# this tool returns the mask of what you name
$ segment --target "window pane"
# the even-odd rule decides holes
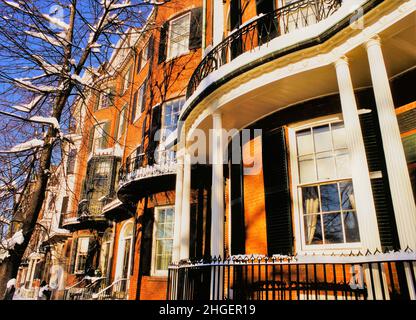
[[[342,209],[345,210],[351,209],[355,209],[355,201],[353,191],[353,187],[352,182],[342,182],[339,184],[340,188],[340,189]]]
[[[322,185],[320,186],[321,198],[322,210],[323,212],[334,211],[339,211],[340,209],[339,197],[337,184],[328,184],[326,185]]]
[[[320,212],[319,201],[318,187],[317,186],[313,186],[311,187],[306,187],[302,188],[303,208],[304,215],[305,214],[318,213]]]
[[[306,129],[308,130],[304,130],[297,132],[296,136],[297,138],[297,142],[298,156],[300,156],[314,153],[313,147],[313,143],[311,131],[310,129]]]
[[[344,212],[343,214],[344,218],[344,222],[346,237],[346,242],[359,242],[360,240],[358,224],[356,213],[352,212]]]
[[[325,214],[323,215],[323,219],[325,238],[325,243],[343,243],[344,241],[343,233],[342,228],[341,214],[339,213],[335,213],[337,214]]]
[[[344,154],[339,154],[336,156],[336,160],[337,174],[339,178],[347,177],[351,177],[350,162],[348,153],[342,153]]]
[[[299,169],[300,179],[301,183],[311,182],[316,180],[316,175],[315,164],[313,159],[307,159],[309,160],[305,160],[299,161]]]
[[[332,133],[333,137],[334,149],[338,149],[347,148],[346,141],[346,137],[344,124],[342,123],[335,123],[337,124],[332,124]]]
[[[322,244],[323,242],[322,236],[321,221],[321,216],[319,215],[307,215],[304,217],[305,231],[305,238],[306,244],[310,245],[315,244]]]
[[[328,155],[328,153],[323,153],[325,154],[317,155],[317,165],[318,179],[321,180],[325,180],[332,179],[336,178],[336,174],[334,160],[332,156],[328,157],[320,157],[323,156]]]
[[[79,253],[86,253],[88,252],[89,238],[80,238],[79,241],[80,241],[79,246]]]
[[[333,150],[332,149],[332,145],[331,136],[330,132],[329,125],[324,125],[326,126],[322,126],[314,128],[313,129],[314,136],[315,150],[316,153]]]

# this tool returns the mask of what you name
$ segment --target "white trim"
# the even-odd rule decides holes
[[[172,209],[174,214],[175,215],[175,205],[164,205],[166,206],[162,206],[154,207],[154,217],[152,241],[152,249],[151,270],[151,276],[155,276],[166,277],[168,276],[168,269],[164,270],[156,270],[156,233],[158,224],[159,216],[159,211],[167,209]],[[173,218],[172,224],[173,228],[172,239],[172,247],[173,249],[173,245],[175,233],[175,216]],[[172,254],[173,256],[173,251]]]

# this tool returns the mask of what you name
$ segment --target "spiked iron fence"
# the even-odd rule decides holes
[[[315,24],[327,18],[337,11],[342,4],[342,0],[299,0],[285,6],[267,14],[260,16],[256,19],[244,24],[235,30],[219,44],[212,49],[203,59],[194,72],[189,82],[187,90],[187,98],[189,98],[196,90],[201,81],[206,78],[209,74],[235,59],[242,54],[253,50],[257,47],[268,43],[275,38],[293,31],[299,29]]]
[[[105,277],[95,278],[88,278],[86,277],[81,280],[73,285],[65,289],[64,296],[64,300],[91,300],[95,292],[99,291],[105,284]]]
[[[355,254],[345,255],[274,256],[270,258],[263,256],[234,256],[227,259],[215,258],[209,260],[193,261],[188,261],[177,264],[172,264],[169,268],[167,300],[324,300],[365,300],[416,299],[416,254],[409,250],[399,252]]]

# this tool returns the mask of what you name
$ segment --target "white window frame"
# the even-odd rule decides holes
[[[154,216],[152,244],[152,253],[151,272],[151,276],[167,277],[168,275],[168,270],[156,270],[156,243],[157,239],[156,238],[157,228],[159,217],[159,213],[161,210],[172,209],[175,215],[175,206],[173,205],[167,205],[165,206],[159,206],[154,208]],[[173,217],[173,221],[172,224],[173,228],[172,233],[172,243],[173,241],[174,230],[175,226],[174,221],[175,217]]]
[[[87,239],[88,240],[87,247],[87,251],[85,255],[87,259],[88,255],[88,249],[90,242],[90,237],[79,237],[77,242],[76,255],[75,263],[74,268],[74,274],[84,274],[85,272],[85,270],[80,270],[78,269],[78,265],[79,261],[81,244],[81,240]]]
[[[342,115],[339,114],[323,117],[322,117],[289,125],[288,130],[290,162],[290,170],[291,180],[290,178],[291,191],[293,198],[293,212],[295,235],[296,240],[295,244],[297,253],[331,253],[335,252],[342,253],[349,253],[352,251],[362,250],[362,242],[332,244],[323,244],[307,245],[305,241],[305,228],[303,216],[303,210],[302,199],[300,195],[299,188],[302,184],[300,183],[299,170],[297,151],[296,132],[321,125],[343,121]],[[351,176],[347,177],[337,177],[336,179],[326,180],[322,181],[318,179],[310,184],[322,184],[332,182],[347,180],[352,180]],[[356,214],[359,214],[356,209]]]
[[[190,32],[190,28],[189,28],[187,36],[187,48],[175,53],[172,52],[171,44],[172,36],[172,27],[173,23],[181,19],[183,19],[187,17],[189,20],[189,27],[191,27],[191,12],[188,12],[176,18],[172,19],[169,23],[168,41],[167,46],[168,44],[167,55],[167,60],[171,60],[173,59],[189,53],[189,44]],[[179,36],[183,36],[185,35],[181,35]]]

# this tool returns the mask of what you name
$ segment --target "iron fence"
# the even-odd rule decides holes
[[[280,36],[291,32],[317,23],[326,19],[338,10],[342,4],[342,0],[299,0],[282,7],[276,10],[261,16],[244,24],[235,30],[219,44],[212,49],[203,59],[194,72],[189,82],[187,90],[187,98],[189,98],[196,90],[202,80],[206,78],[209,74],[235,59],[243,53],[251,51],[260,46],[267,44],[272,40]]]
[[[169,268],[167,300],[327,300],[365,300],[416,299],[416,254],[408,250],[400,252],[365,254],[329,256],[275,256],[271,257],[259,256],[234,256],[226,259],[216,258],[208,260],[182,262],[178,264],[172,264]]]

